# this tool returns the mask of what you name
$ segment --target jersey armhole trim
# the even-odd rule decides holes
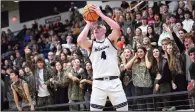
[[[92,51],[93,43],[94,41],[92,39],[91,49],[88,51],[90,51],[88,57],[90,57]]]
[[[108,39],[113,47],[117,50],[118,50],[112,42],[108,36]]]

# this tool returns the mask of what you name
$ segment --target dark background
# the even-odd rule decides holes
[[[9,26],[9,22],[8,11],[4,11],[2,12],[1,13],[1,28],[8,27]]]
[[[60,12],[64,12],[68,11],[71,5],[71,3],[72,1],[71,1],[23,1],[19,2],[19,9],[20,23],[21,23],[32,20],[47,16],[53,15],[57,14],[54,11],[54,7],[57,7]],[[74,2],[75,6],[79,8],[77,9],[84,7],[86,5],[86,1],[73,1]]]

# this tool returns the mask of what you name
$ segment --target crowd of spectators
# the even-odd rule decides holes
[[[195,2],[189,1],[166,1],[163,5],[160,1],[154,3],[152,7],[141,5],[134,9],[132,9],[138,2],[134,1],[130,4],[124,1],[122,2],[121,7],[116,8],[112,8],[107,4],[104,9],[100,7],[103,13],[119,23],[120,24],[122,32],[117,44],[119,49],[118,54],[119,66],[121,70],[121,73],[120,77],[127,97],[154,94],[183,91],[186,91],[189,83],[194,83],[195,77],[195,72],[191,69],[195,69],[193,57],[195,53],[188,51],[193,51],[195,44]],[[18,71],[19,78],[28,83],[32,99],[35,103],[36,106],[43,106],[51,104],[56,104],[71,103],[83,101],[90,101],[90,96],[92,89],[92,85],[93,69],[90,61],[88,57],[87,51],[77,46],[77,37],[84,27],[86,23],[83,19],[82,15],[77,8],[73,3],[70,9],[71,15],[71,20],[65,20],[64,24],[58,20],[54,23],[41,25],[35,21],[31,28],[27,28],[24,24],[24,28],[15,36],[11,30],[2,31],[1,38],[1,74],[2,98],[1,106],[5,109],[19,108],[15,103],[11,85],[15,84],[9,74],[14,70]],[[160,110],[172,110],[186,108],[192,108],[187,106],[177,107],[178,103],[174,102],[175,99],[183,100],[189,98],[186,96],[178,97],[160,98],[157,100],[164,102],[163,106],[157,105]],[[140,110],[154,110],[151,104],[151,99],[145,100],[129,101],[129,110],[139,109]],[[89,109],[89,104],[71,105],[68,110],[78,110]],[[95,40],[91,31],[87,38]],[[112,31],[107,25],[107,35]],[[180,102],[184,104],[191,104],[194,102]],[[172,100],[174,103],[168,103],[167,100]],[[98,21],[102,21],[100,17]],[[135,105],[137,104],[144,104],[142,105]]]

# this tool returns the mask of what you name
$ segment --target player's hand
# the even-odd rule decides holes
[[[96,22],[91,22],[84,19],[87,24],[91,26]]]
[[[100,8],[94,5],[92,5],[92,9],[100,16],[102,14],[103,14]]]

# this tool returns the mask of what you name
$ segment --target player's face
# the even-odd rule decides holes
[[[105,29],[98,25],[96,26],[94,26],[93,31],[94,36],[96,39],[100,39],[101,37],[105,35],[106,31]]]

